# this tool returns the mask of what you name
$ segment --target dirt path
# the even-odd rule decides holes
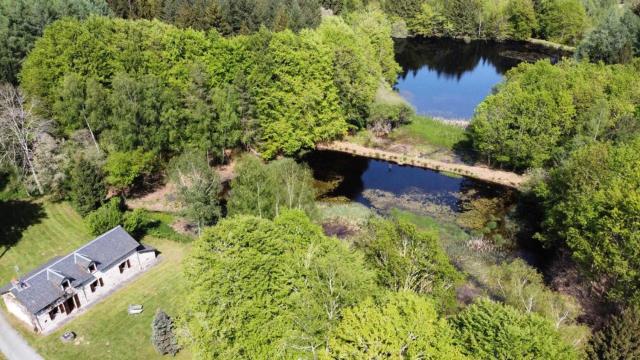
[[[330,150],[383,160],[393,162],[402,165],[410,165],[438,171],[443,171],[487,182],[514,188],[519,188],[527,179],[526,177],[515,173],[505,171],[497,170],[482,166],[467,165],[458,163],[449,163],[422,157],[409,155],[402,153],[366,147],[352,143],[339,141],[329,143],[319,144],[315,147],[319,150]]]
[[[0,352],[9,360],[44,360],[22,337],[8,322],[2,313],[0,311]]]
[[[180,206],[177,202],[176,197],[176,189],[174,184],[167,182],[145,195],[133,198],[127,199],[127,206],[133,209],[138,208],[143,208],[150,211],[162,212],[177,213],[181,210]],[[231,164],[214,167],[222,183],[232,180],[234,176],[235,160],[230,163]]]

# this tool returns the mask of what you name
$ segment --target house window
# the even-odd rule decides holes
[[[58,306],[56,306],[49,312],[49,316],[51,320],[54,320],[59,313],[60,311]]]
[[[88,269],[90,273],[94,273],[97,269],[95,264],[93,263],[89,265]]]
[[[67,280],[63,280],[62,284],[61,285],[62,289],[65,290],[69,288],[70,286],[70,282]]]
[[[90,289],[91,293],[94,293],[96,291],[97,287],[103,287],[104,285],[102,278],[99,278],[90,284]]]
[[[131,267],[130,262],[130,260],[127,260],[125,261],[119,265],[119,270],[121,274],[127,269],[129,269]]]

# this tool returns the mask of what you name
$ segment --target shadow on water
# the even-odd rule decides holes
[[[43,206],[40,204],[27,201],[17,200],[10,200],[6,201],[0,201],[0,245],[2,248],[0,251],[0,259],[20,240],[23,233],[29,226],[40,223],[42,219],[46,216]]]

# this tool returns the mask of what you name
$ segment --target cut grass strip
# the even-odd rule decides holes
[[[92,237],[79,214],[67,203],[47,203],[23,201],[10,201],[0,206],[1,225],[7,227],[2,232],[4,237],[0,246],[0,285],[9,282],[12,277],[16,276],[15,267],[19,266],[20,274],[24,274],[55,256],[66,254],[90,240]]]

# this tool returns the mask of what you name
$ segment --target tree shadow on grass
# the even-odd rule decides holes
[[[29,226],[40,223],[42,219],[46,216],[43,206],[40,204],[27,201],[17,200],[10,200],[6,201],[0,201],[0,258],[2,258],[12,247],[16,245],[21,238],[23,233]]]

